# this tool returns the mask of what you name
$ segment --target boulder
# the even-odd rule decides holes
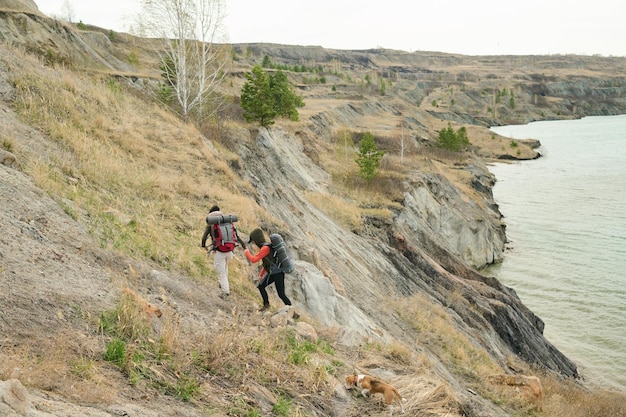
[[[4,381],[0,381],[0,411],[4,417],[12,415],[20,416],[24,416],[31,411],[32,407],[27,390],[24,387],[18,379],[11,379]]]

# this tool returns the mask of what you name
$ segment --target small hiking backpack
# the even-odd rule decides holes
[[[213,225],[213,231],[212,235],[213,239],[213,245],[215,249],[221,252],[230,252],[234,250],[237,240],[237,234],[236,229],[233,223],[237,221],[237,215],[229,215],[213,216],[209,215],[206,219],[207,224]]]
[[[295,263],[290,253],[289,249],[281,235],[277,233],[270,234],[270,255],[272,259],[270,261],[272,264],[271,273],[277,272],[290,273],[295,269]]]

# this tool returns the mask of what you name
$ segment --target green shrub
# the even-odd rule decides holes
[[[461,127],[456,131],[452,128],[450,122],[448,122],[448,127],[441,130],[439,133],[437,144],[441,148],[451,151],[459,152],[467,148],[470,144],[469,140],[467,136],[467,131],[465,127]]]
[[[200,391],[197,381],[193,378],[189,377],[184,377],[178,380],[174,388],[175,396],[185,401],[188,401],[198,394]]]
[[[171,105],[175,99],[175,93],[173,88],[171,85],[164,83],[160,83],[159,88],[157,92],[157,97],[160,102],[167,105]]]
[[[104,354],[104,360],[113,363],[122,369],[126,367],[126,342],[118,338],[115,338],[110,341],[106,343],[106,350]]]
[[[274,405],[272,409],[273,413],[274,413],[279,416],[287,416],[291,408],[291,402],[288,398],[280,397]]]
[[[137,54],[135,51],[131,51],[128,56],[128,61],[130,64],[135,66],[139,65],[139,59]]]
[[[6,139],[3,139],[1,144],[0,147],[5,150],[9,152],[12,152],[13,150],[13,146],[12,142]]]

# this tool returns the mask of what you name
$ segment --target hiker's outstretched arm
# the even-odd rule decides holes
[[[252,255],[249,249],[245,249],[244,253],[249,261],[253,263],[255,263],[259,261],[269,254],[270,250],[269,246],[263,246],[256,255]]]

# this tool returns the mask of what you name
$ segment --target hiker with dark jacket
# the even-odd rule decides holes
[[[220,298],[227,299],[230,295],[230,291],[228,277],[228,263],[233,257],[233,253],[235,246],[235,241],[239,242],[244,249],[246,247],[244,243],[238,236],[235,226],[231,223],[235,239],[225,239],[220,235],[220,229],[218,224],[209,224],[208,222],[202,238],[201,246],[206,249],[209,256],[213,250],[214,256],[214,265],[221,290]],[[223,215],[218,206],[214,205],[209,212],[209,216],[221,216]],[[206,248],[207,239],[211,236],[211,246]],[[223,242],[226,240],[235,240],[232,242]]]
[[[267,241],[262,230],[258,228],[250,232],[250,241],[247,243],[253,243],[260,250],[254,256],[249,249],[245,249],[245,254],[247,258],[251,263],[255,263],[261,260],[263,266],[260,272],[258,288],[262,297],[263,303],[262,311],[269,309],[270,305],[266,287],[275,282],[275,284],[278,295],[285,305],[291,306],[291,302],[285,293],[285,287],[284,283],[285,277],[285,273],[276,269],[272,269],[272,265],[270,253],[270,248],[271,244]]]

